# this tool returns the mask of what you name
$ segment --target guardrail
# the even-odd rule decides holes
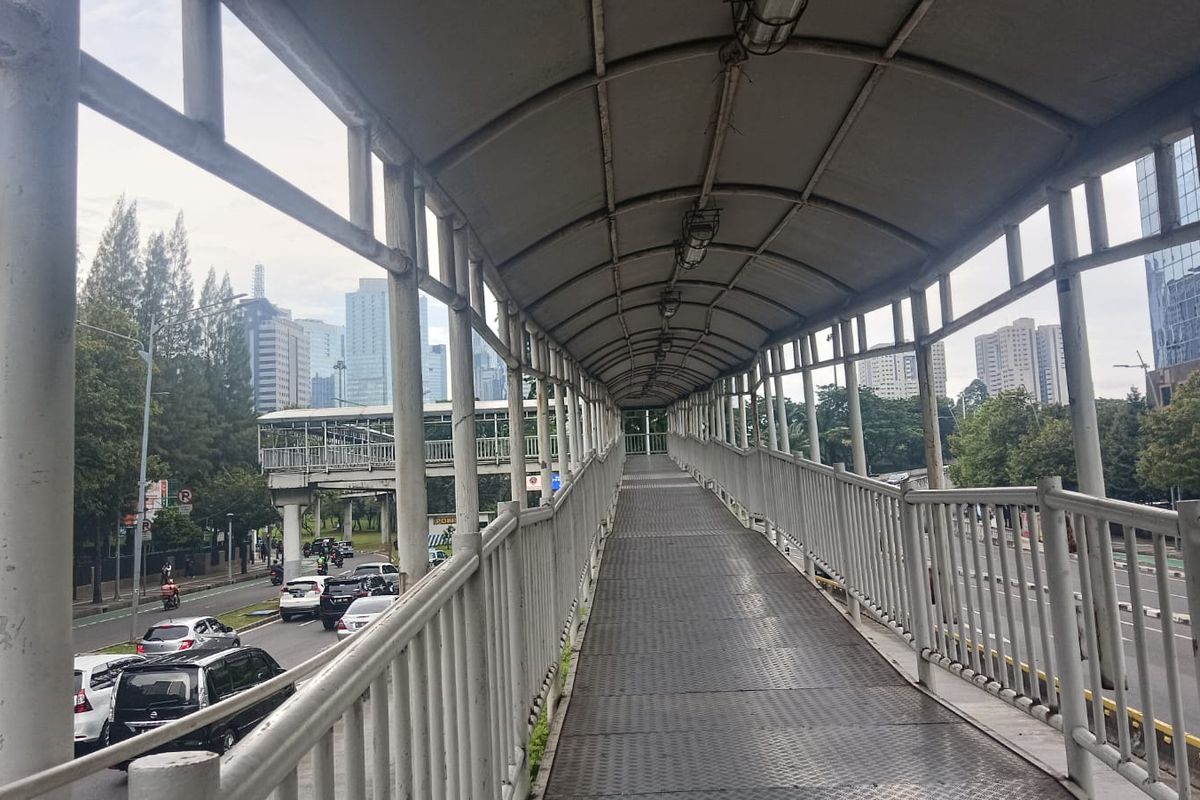
[[[1071,779],[1090,792],[1089,751],[1152,798],[1192,797],[1194,776],[1200,776],[1200,740],[1186,731],[1184,709],[1200,701],[1200,677],[1192,688],[1181,683],[1187,657],[1194,675],[1200,676],[1200,642],[1192,626],[1190,654],[1177,645],[1177,624],[1200,621],[1200,502],[1182,503],[1179,513],[1062,490],[1058,478],[1047,478],[1037,487],[915,490],[908,481],[899,487],[776,451],[735,449],[725,443],[670,436],[670,456],[710,486],[749,527],[758,520],[780,549],[796,547],[811,578],[825,572],[826,580],[844,591],[852,617],[865,610],[916,648],[922,679],[929,683],[929,664],[937,664],[1063,731]],[[1112,548],[1123,548],[1128,564],[1138,564],[1138,533],[1151,542],[1156,569],[1153,578],[1127,569],[1129,601],[1119,601]],[[1184,541],[1184,599],[1168,585],[1166,538]],[[1167,707],[1156,707],[1153,665],[1161,662]],[[1144,593],[1156,593],[1158,629],[1148,625]],[[1132,629],[1134,658],[1126,659],[1123,643],[1123,628]],[[1136,687],[1142,706],[1140,712],[1129,705],[1130,687]]]
[[[308,682],[206,773],[215,783],[196,795],[234,800],[260,800],[273,793],[281,800],[297,799],[302,768],[311,776],[314,796],[334,797],[334,728],[340,726],[343,756],[338,763],[346,797],[364,797],[368,779],[399,797],[463,796],[523,798],[528,786],[528,740],[542,705],[555,703],[563,641],[574,634],[578,604],[597,573],[600,543],[614,513],[624,456],[620,439],[604,453],[592,456],[546,507],[523,511],[510,502],[483,532],[478,548],[472,551],[468,537],[456,537],[454,556],[424,577],[366,629],[277,677],[213,706],[128,740],[0,788],[0,800],[29,800],[156,749],[179,737],[245,709],[307,677]],[[149,800],[158,794],[141,792],[131,772],[130,800]],[[195,773],[179,773],[178,781],[192,781]]]
[[[260,465],[264,472],[321,472],[343,469],[381,469],[394,467],[395,449],[393,442],[318,444],[307,446],[263,447],[259,451]],[[481,462],[503,463],[509,461],[509,442],[507,438],[476,439],[477,459]],[[426,463],[431,464],[449,464],[453,462],[452,440],[430,440],[425,442]],[[536,459],[538,452],[537,436],[526,436],[525,441],[525,459]],[[557,437],[551,437],[551,458],[558,458]],[[661,452],[666,452],[664,438]]]
[[[667,454],[667,433],[659,433],[650,433],[648,438],[646,433],[624,433],[626,453],[628,455]]]

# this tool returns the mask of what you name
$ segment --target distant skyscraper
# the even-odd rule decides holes
[[[903,399],[915,396],[919,393],[915,353],[896,353],[863,359],[858,362],[860,387],[870,388],[880,397],[890,399]],[[944,343],[939,341],[931,347],[933,380],[935,394],[939,397],[946,396],[946,375]]]
[[[290,313],[273,305],[265,298],[257,297],[241,301],[249,350],[254,403],[257,414],[288,408],[309,407],[311,388],[308,336],[300,324],[290,319]]]
[[[1060,325],[1036,326],[1032,318],[1018,318],[1013,324],[975,338],[977,375],[985,384],[990,394],[1022,387],[1041,402],[1048,404],[1064,404],[1067,398],[1065,366]]]
[[[358,291],[345,294],[345,324],[346,399],[350,404],[369,405],[385,405],[391,401],[390,370],[390,352],[387,289],[387,279],[360,279]]]
[[[439,344],[426,348],[422,360],[422,367],[423,393],[425,402],[437,402],[449,400],[449,395],[447,386],[448,368],[447,350],[446,345]]]
[[[296,321],[306,330],[309,341],[311,387],[311,408],[328,408],[337,407],[341,389],[337,384],[337,371],[334,365],[345,359],[345,330],[343,326],[332,325],[318,320],[304,319]]]
[[[1175,387],[1200,367],[1200,243],[1193,242],[1145,255],[1145,264],[1155,370],[1147,376],[1156,404],[1168,404]],[[1189,137],[1175,143],[1173,148],[1181,222],[1185,224],[1200,220],[1200,184],[1194,139]],[[1153,156],[1145,156],[1135,163],[1143,235],[1150,235],[1160,231],[1156,177]]]
[[[264,265],[260,263],[255,265],[253,275],[253,298],[265,298],[265,269]]]
[[[474,370],[474,381],[476,398],[482,401],[501,400],[506,399],[507,383],[507,370],[506,365],[477,332],[472,330],[472,339]]]

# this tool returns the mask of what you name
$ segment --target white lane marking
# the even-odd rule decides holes
[[[302,623],[297,627],[303,627],[311,624],[317,621],[316,619],[312,619],[310,620]]]

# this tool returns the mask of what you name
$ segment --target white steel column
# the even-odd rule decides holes
[[[943,488],[943,463],[937,400],[934,388],[930,346],[923,343],[929,333],[928,314],[924,290],[918,290],[911,293],[910,300],[913,322],[919,396],[923,426],[928,488],[934,489]]]
[[[426,573],[428,559],[426,475],[418,283],[419,273],[415,267],[400,275],[388,273],[389,323],[395,468],[396,532],[398,566],[411,585]],[[384,171],[385,238],[388,246],[407,250],[418,264],[426,259],[418,253],[425,244],[418,239],[418,218],[424,220],[423,192],[415,187],[411,168],[386,165]]]
[[[748,374],[744,373],[736,376],[738,395],[738,438],[741,449],[745,450],[749,448],[748,422],[746,403],[746,397],[748,378]]]
[[[478,463],[476,450],[474,369],[471,307],[469,301],[469,273],[466,228],[454,229],[451,254],[442,249],[443,276],[453,278],[445,282],[460,296],[449,312],[449,336],[453,450],[454,454],[456,526],[453,543],[455,553],[477,553],[482,558],[479,526]],[[466,717],[469,742],[458,742],[470,747],[469,785],[460,787],[464,797],[486,798],[493,797],[490,734],[492,730],[488,692],[485,616],[485,566],[482,562],[464,586],[462,625],[464,629],[466,675],[458,675],[458,680],[466,679],[466,691],[458,697],[466,699],[466,708],[458,708],[460,719]],[[448,255],[453,268],[445,269]],[[441,220],[448,228],[451,220]]]
[[[561,352],[556,349],[551,353],[550,363],[551,371],[556,380],[554,388],[555,400],[554,406],[555,422],[555,429],[558,446],[558,470],[560,477],[560,489],[565,487],[572,478],[570,443],[567,427],[564,368],[564,360]]]
[[[733,385],[731,377],[723,380],[723,423],[722,438],[725,443],[732,445],[736,445],[736,440],[734,434],[735,429],[734,424],[735,415],[733,405]]]
[[[771,350],[764,350],[760,355],[760,371],[762,376],[763,394],[767,419],[767,450],[783,449],[778,446],[776,435],[776,410],[771,385],[772,381]]]
[[[500,320],[502,339],[517,359],[517,366],[508,366],[507,371],[507,392],[510,462],[510,491],[513,499],[522,509],[527,506],[525,442],[524,428],[523,385],[520,365],[524,358],[524,335],[514,306],[502,302]]]
[[[1092,372],[1080,274],[1056,275],[1056,283],[1078,484],[1081,492],[1100,497],[1106,496]],[[1088,553],[1092,576],[1100,576],[1102,583],[1092,594],[1098,620],[1107,620],[1116,614],[1117,597],[1111,538],[1106,530],[1099,530],[1090,521],[1086,525],[1090,547]],[[1069,191],[1049,189],[1047,193],[1054,261],[1056,266],[1075,258],[1078,253],[1072,198]],[[1111,682],[1114,675],[1125,673],[1115,667],[1123,662],[1124,648],[1120,642],[1114,641],[1110,627],[1102,623],[1097,625],[1099,636],[1101,671],[1106,684]]]
[[[35,0],[6,6],[9,19],[29,18],[19,31],[0,31],[0,144],[0,358],[4,371],[0,384],[0,578],[4,588],[0,614],[0,785],[72,759],[71,680],[67,665],[73,653],[70,604],[62,589],[72,547],[72,497],[74,478],[74,376],[76,161],[79,54],[79,3],[62,0]]]
[[[355,226],[373,234],[374,222],[370,129],[365,126],[354,126],[347,129],[348,145],[349,211],[349,219]]]
[[[545,341],[539,337],[533,337],[531,343],[534,356],[534,368],[540,372],[536,380],[537,424],[538,444],[538,459],[541,487],[541,503],[545,505],[551,502],[553,494],[551,486],[552,477],[551,462],[551,441],[549,429],[549,415],[548,382],[544,376],[548,371],[548,362]]]
[[[220,4],[219,0],[185,0],[182,5],[181,30],[182,34],[184,109],[186,116],[205,125],[220,139],[224,139],[223,74]]]
[[[853,457],[854,472],[865,476],[867,472],[860,397],[856,362],[850,360],[849,356],[855,351],[852,321],[846,320],[840,323],[842,332],[841,339],[843,362],[847,394],[849,422]]]
[[[821,460],[816,404],[811,365],[816,352],[814,335],[810,334],[803,343],[801,350],[803,386],[806,411],[806,421],[809,444],[809,460],[819,464]]]
[[[774,379],[774,393],[777,406],[776,415],[776,423],[778,430],[780,450],[786,454],[791,454],[790,437],[790,428],[787,416],[786,401],[783,391],[782,380],[783,362],[783,352],[781,347],[775,347],[773,353],[775,374]]]
[[[303,506],[297,502],[284,503],[283,508],[283,546],[284,558],[283,562],[284,576],[285,581],[300,576],[302,565],[302,548],[300,543],[302,526],[302,514]]]

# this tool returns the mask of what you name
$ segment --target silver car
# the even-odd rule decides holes
[[[240,640],[236,631],[212,617],[168,618],[150,627],[137,645],[137,652],[143,654],[153,654],[170,653],[193,649],[214,650],[240,646]]]
[[[392,595],[379,595],[377,596],[361,597],[354,600],[340,619],[336,627],[338,639],[343,639],[363,628],[379,616],[398,598]]]
[[[354,569],[346,574],[351,577],[362,577],[372,575],[386,575],[399,573],[399,568],[395,565],[388,562],[369,562],[356,565]]]

